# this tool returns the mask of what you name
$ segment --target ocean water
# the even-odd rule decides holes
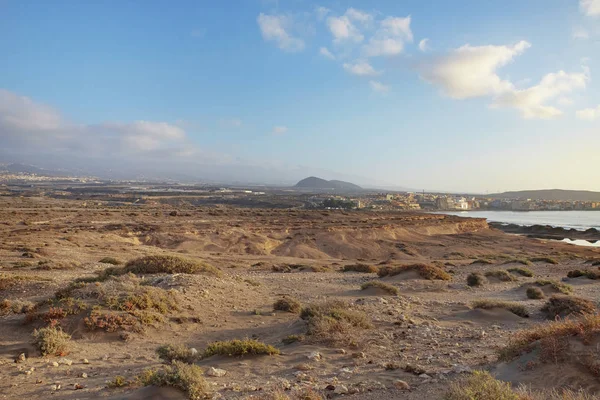
[[[600,230],[600,211],[529,211],[525,212],[505,211],[485,211],[456,211],[440,212],[438,213],[467,217],[485,218],[490,222],[494,222],[509,223],[526,226],[537,225],[549,225],[554,227],[573,228],[579,230],[585,230],[591,228],[595,228]]]

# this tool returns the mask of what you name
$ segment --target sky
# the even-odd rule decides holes
[[[45,167],[103,168],[114,172],[254,183],[290,184],[311,174],[327,179],[343,179],[367,186],[403,187],[419,190],[485,192],[552,188],[600,190],[600,81],[594,77],[600,66],[600,0],[460,0],[307,1],[303,0],[161,1],[0,0],[0,162],[26,162]]]

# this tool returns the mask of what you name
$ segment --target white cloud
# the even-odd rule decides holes
[[[355,75],[362,76],[373,76],[381,74],[373,68],[367,61],[363,60],[359,60],[354,63],[344,63],[343,68],[348,72]]]
[[[558,104],[564,106],[570,106],[574,104],[574,100],[572,98],[563,96],[558,98],[557,101]]]
[[[344,41],[348,41],[359,42],[363,41],[364,37],[355,25],[351,21],[347,16],[342,16],[338,17],[329,17],[327,20],[327,25],[330,31],[334,38],[334,42],[338,43]]]
[[[527,41],[522,41],[512,46],[496,46],[492,45],[478,46],[465,45],[441,57],[432,59],[428,62],[421,65],[419,69],[421,78],[430,83],[440,87],[445,94],[453,98],[462,99],[500,94],[513,88],[512,83],[499,77],[496,71],[501,67],[511,62],[515,56],[522,54],[530,45]]]
[[[574,39],[578,39],[585,40],[590,38],[589,33],[584,29],[580,27],[576,27],[578,28],[574,28],[572,32],[572,38]]]
[[[600,0],[580,0],[580,7],[583,13],[588,16],[600,16]]]
[[[514,107],[521,111],[522,116],[528,119],[537,118],[544,119],[553,118],[562,115],[562,111],[547,103],[559,97],[562,94],[569,93],[577,89],[582,89],[586,87],[589,78],[586,73],[567,73],[563,71],[555,73],[550,73],[544,76],[539,84],[523,90],[519,90],[513,89],[499,95],[494,102],[492,107]]]
[[[373,20],[373,16],[370,14],[366,12],[352,8],[348,8],[345,14],[350,20],[356,21],[362,24],[366,25],[370,24]]]
[[[389,92],[390,88],[390,86],[377,81],[372,80],[368,82],[372,90],[376,92],[383,93]]]
[[[321,47],[319,51],[320,54],[325,57],[334,60],[335,58],[335,56],[325,47]]]
[[[600,105],[595,108],[589,108],[577,111],[576,116],[580,119],[584,120],[593,121],[597,119],[600,119]]]
[[[319,6],[315,8],[315,12],[317,16],[317,19],[320,21],[324,20],[325,17],[329,14],[331,10],[325,7]]]
[[[367,57],[386,56],[390,56],[399,54],[403,51],[405,42],[412,42],[413,38],[412,32],[410,27],[411,21],[411,16],[403,18],[397,17],[387,17],[380,22],[380,26],[376,32],[366,45],[363,46],[363,52]]]
[[[289,129],[285,126],[274,126],[272,132],[272,134],[277,135],[281,135],[285,134],[288,130]]]
[[[429,49],[429,44],[428,46],[429,40],[430,39],[426,38],[420,41],[418,46],[420,51],[423,52],[427,52]]]
[[[304,50],[305,44],[303,40],[292,36],[289,32],[293,23],[290,17],[282,15],[268,15],[261,13],[257,18],[257,22],[260,28],[263,38],[268,41],[272,41],[276,42],[279,48],[286,51],[294,52]]]

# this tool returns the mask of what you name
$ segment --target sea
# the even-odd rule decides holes
[[[537,225],[549,225],[555,227],[562,227],[568,229],[585,230],[591,228],[595,228],[600,230],[600,211],[496,211],[480,210],[482,211],[446,211],[438,213],[460,216],[463,217],[485,218],[490,222],[494,222],[507,223],[526,226]],[[572,244],[597,247],[600,247],[600,242],[593,243],[583,240],[573,240],[565,239],[562,241]]]

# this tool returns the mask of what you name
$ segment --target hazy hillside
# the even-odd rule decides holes
[[[328,181],[317,177],[308,177],[298,182],[295,186],[296,188],[315,189],[330,189],[350,191],[359,191],[363,189],[359,186],[348,182],[336,180],[332,180]]]
[[[563,201],[600,201],[600,192],[577,190],[547,189],[549,190],[539,190],[513,191],[487,195],[487,197],[500,198],[509,198],[532,199],[546,200]]]

